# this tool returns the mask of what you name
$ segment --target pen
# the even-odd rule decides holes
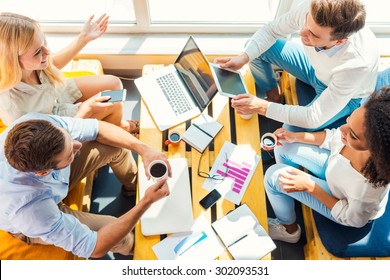
[[[196,124],[194,122],[193,125],[207,135],[212,138],[214,137],[211,135]]]
[[[248,234],[247,234],[243,236],[242,237],[235,241],[231,244],[228,246],[227,245],[228,248],[232,246],[240,241],[248,236]]]

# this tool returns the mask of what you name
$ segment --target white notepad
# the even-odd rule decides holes
[[[172,178],[169,178],[167,182],[171,194],[152,204],[150,208],[145,212],[141,218],[141,230],[144,236],[190,231],[193,223],[192,205],[190,184],[188,168],[188,163],[186,158],[175,158],[169,160],[172,170]],[[138,173],[140,200],[144,196],[146,189],[153,184],[153,179],[147,180],[145,173],[143,164],[140,164]]]
[[[223,125],[206,114],[202,114],[194,120],[192,124],[185,132],[182,137],[183,141],[184,141],[202,153],[218,133],[222,129]]]

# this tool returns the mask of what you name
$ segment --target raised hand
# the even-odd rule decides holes
[[[95,40],[103,35],[107,29],[109,16],[105,14],[102,14],[97,20],[93,21],[94,15],[90,16],[84,25],[83,29],[82,29],[81,33],[83,33],[86,39],[89,41]]]

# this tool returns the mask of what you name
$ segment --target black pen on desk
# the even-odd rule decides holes
[[[209,133],[204,130],[199,126],[197,124],[193,123],[193,125],[207,135],[212,138],[213,138],[213,136],[209,134]]]
[[[241,237],[237,240],[233,242],[233,243],[226,247],[228,247],[228,248],[232,246],[242,240],[248,236],[248,234],[245,235]]]

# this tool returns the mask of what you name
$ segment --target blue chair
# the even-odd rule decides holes
[[[295,85],[297,94],[298,103],[300,106],[304,106],[310,103],[314,98],[316,94],[314,88],[311,86],[297,79]],[[337,128],[346,123],[346,120],[348,116],[346,116],[337,120],[325,128],[329,128],[327,129]]]
[[[369,223],[361,228],[354,228],[340,225],[332,221],[313,211],[314,220],[321,240],[325,248],[332,254],[340,258],[361,257],[390,257],[390,199],[389,201],[384,214],[379,218]]]
[[[377,90],[382,87],[385,86],[390,85],[390,68],[388,68],[378,73],[378,75],[375,90]]]

